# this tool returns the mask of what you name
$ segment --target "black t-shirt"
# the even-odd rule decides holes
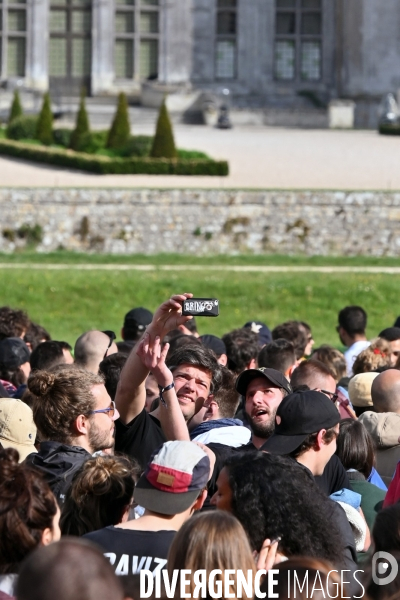
[[[323,474],[320,476],[315,476],[315,481],[321,490],[329,496],[331,494],[344,488],[351,489],[347,473],[338,456],[334,454],[326,465]]]
[[[116,422],[115,445],[115,450],[126,454],[136,459],[141,465],[143,469],[146,467],[154,451],[160,447],[166,440],[159,420],[148,413],[144,409],[127,425],[123,424],[119,418]]]
[[[211,442],[213,443],[206,444],[208,448],[214,452],[216,459],[212,476],[208,483],[208,495],[201,510],[215,509],[215,506],[209,504],[212,497],[217,490],[216,482],[221,471],[224,466],[227,459],[234,454],[241,450],[242,447],[236,448],[222,444]]]
[[[100,546],[103,551],[105,557],[109,559],[110,563],[114,567],[116,575],[124,576],[135,574],[144,569],[152,571],[154,574],[166,567],[168,551],[176,532],[167,530],[155,531],[149,531],[131,530],[110,526],[103,529],[82,536]]]
[[[347,473],[338,456],[334,454],[325,466],[323,474],[319,476],[314,476],[315,482],[322,491],[329,496],[335,492],[344,488],[351,489]],[[255,449],[251,441],[247,445],[242,447],[243,450],[248,450]],[[264,445],[259,450],[264,451]]]

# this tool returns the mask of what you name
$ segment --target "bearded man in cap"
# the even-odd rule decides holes
[[[277,370],[263,367],[258,369],[249,369],[244,371],[238,378],[236,382],[236,389],[241,395],[245,397],[245,410],[252,432],[252,436],[249,447],[252,448],[260,449],[266,441],[273,433],[275,428],[275,417],[277,409],[284,397],[291,393],[291,386],[283,374]]]

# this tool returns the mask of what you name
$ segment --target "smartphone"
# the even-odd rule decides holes
[[[212,298],[192,298],[184,301],[183,306],[182,315],[186,316],[205,317],[215,317],[219,315],[219,303],[218,299]]]

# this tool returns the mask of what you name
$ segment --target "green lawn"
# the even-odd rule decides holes
[[[232,264],[255,265],[267,264],[286,265],[375,265],[399,266],[399,260],[358,258],[346,259],[266,256],[262,257],[251,256],[196,258],[171,255],[122,257],[65,253],[45,255],[20,253],[12,255],[0,255],[0,262],[28,264],[25,268],[1,269],[0,305],[6,304],[27,310],[32,319],[44,325],[55,339],[64,339],[72,343],[84,331],[92,328],[120,330],[124,314],[132,307],[143,306],[152,309],[175,292],[191,291],[198,297],[212,296],[220,299],[220,317],[213,319],[198,319],[199,332],[220,335],[253,319],[265,321],[271,328],[285,320],[295,318],[309,322],[312,327],[317,345],[326,342],[339,345],[335,329],[338,311],[347,304],[361,304],[369,314],[368,336],[372,337],[385,327],[392,325],[400,312],[397,276],[380,274],[266,273],[253,273],[225,271],[207,271],[207,265]],[[62,270],[30,269],[29,262],[42,263],[114,263],[187,265],[187,270],[149,271]],[[190,272],[190,264],[203,264],[204,270]]]

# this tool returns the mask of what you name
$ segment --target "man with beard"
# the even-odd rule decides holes
[[[40,449],[38,453],[30,454],[25,461],[42,472],[60,505],[64,502],[66,492],[71,484],[73,477],[83,464],[95,452],[112,448],[114,444],[114,420],[120,417],[105,387],[102,377],[71,365],[60,365],[49,371],[35,371],[28,380],[28,386],[33,402],[32,406],[34,421],[41,439]]]
[[[245,397],[245,410],[252,432],[252,437],[249,447],[259,449],[273,433],[275,428],[275,417],[277,409],[284,397],[292,392],[291,387],[289,383],[282,373],[277,370],[263,367],[258,369],[250,369],[243,372],[238,378],[236,382],[236,389],[241,395]]]
[[[268,451],[267,440],[274,434],[276,425],[276,414],[283,398],[292,393],[291,385],[287,381],[283,374],[273,369],[261,368],[243,372],[237,379],[236,388],[240,394],[245,395],[245,411],[252,430],[252,439],[245,449],[256,449]],[[334,454],[327,462],[322,474],[316,474],[315,480],[320,489],[329,495],[344,488],[350,488],[346,472],[338,457]],[[309,375],[311,371],[307,366],[313,361],[306,361],[303,371]],[[312,390],[319,388],[320,380],[313,380]],[[313,374],[317,372],[321,378],[321,375],[317,369],[318,365],[313,365]],[[324,390],[324,394],[329,396],[329,392]],[[299,367],[293,374],[303,368]],[[307,379],[308,383],[311,384],[311,379]],[[303,383],[298,379],[297,384]]]

